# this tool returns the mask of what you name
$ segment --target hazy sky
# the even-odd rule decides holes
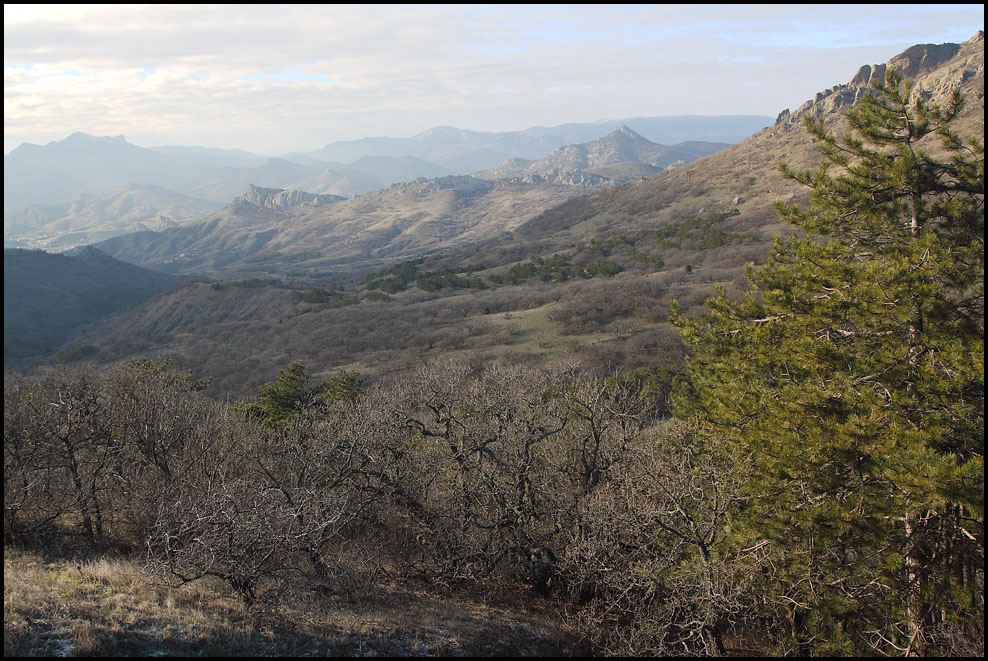
[[[883,62],[915,43],[963,42],[983,27],[983,5],[546,5],[389,6],[375,5],[150,5],[4,5],[4,151],[26,142],[44,144],[78,131],[101,135],[123,135],[142,147],[169,144],[240,148],[267,154],[314,150],[332,141],[374,136],[406,137],[439,124],[481,131],[520,130],[531,126],[657,115],[775,114],[802,103],[824,88],[848,81],[861,64]]]

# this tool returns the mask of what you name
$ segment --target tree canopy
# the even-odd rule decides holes
[[[337,401],[352,400],[362,392],[362,380],[357,372],[342,370],[328,381],[323,381],[312,387],[308,385],[310,377],[301,361],[296,361],[281,369],[277,381],[262,385],[255,400],[246,404],[244,408],[248,413],[262,419],[267,425],[278,426],[301,412],[318,404]]]
[[[692,390],[678,401],[680,414],[699,415],[717,440],[751,453],[749,532],[787,550],[773,577],[774,591],[793,621],[793,644],[824,652],[916,653],[955,628],[979,626],[984,601],[974,576],[983,571],[984,425],[984,153],[980,140],[960,138],[950,127],[965,102],[956,94],[944,105],[929,103],[893,70],[846,118],[853,132],[842,140],[826,130],[822,119],[805,120],[823,155],[818,169],[803,172],[782,164],[783,175],[811,188],[810,209],[777,202],[779,216],[802,231],[787,240],[778,239],[765,266],[748,268],[749,290],[741,301],[730,300],[722,289],[701,319],[672,316],[692,354],[687,369]]]

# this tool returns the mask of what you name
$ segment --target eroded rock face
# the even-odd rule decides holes
[[[459,197],[469,197],[483,195],[494,189],[494,183],[467,175],[451,175],[432,179],[421,177],[410,182],[401,182],[392,184],[388,190],[394,193],[414,193],[420,195],[426,195],[441,191],[452,190]]]
[[[812,113],[817,116],[841,113],[853,106],[871,89],[876,81],[883,81],[889,68],[899,71],[904,77],[914,80],[914,93],[929,99],[939,100],[947,97],[952,90],[973,77],[984,76],[984,35],[980,30],[973,38],[963,44],[922,44],[911,47],[883,64],[865,65],[858,70],[848,83],[837,85],[816,94],[814,98],[790,113],[788,108],[778,115],[776,126],[796,125],[803,114]]]
[[[535,184],[546,183],[560,185],[592,187],[610,186],[619,185],[618,181],[598,175],[577,170],[573,171],[563,171],[555,170],[548,172],[527,174],[512,178],[507,178],[499,181],[500,184]]]
[[[345,199],[341,196],[309,193],[297,190],[288,190],[256,187],[251,183],[245,194],[235,199],[233,204],[240,206],[245,206],[281,209],[293,207],[305,204],[317,204],[337,201]]]

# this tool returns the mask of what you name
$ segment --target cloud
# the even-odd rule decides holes
[[[912,43],[967,39],[981,26],[983,11],[975,6],[855,6],[850,8],[765,6],[605,5],[538,6],[228,5],[63,6],[5,5],[5,151],[24,141],[44,142],[77,130],[98,134],[124,134],[139,144],[173,143],[180,139],[211,146],[238,147],[274,153],[317,148],[332,140],[375,135],[406,136],[441,123],[477,130],[506,130],[604,118],[669,114],[773,114],[851,76],[860,64],[884,61]]]

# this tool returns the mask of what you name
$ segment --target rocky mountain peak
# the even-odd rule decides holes
[[[638,142],[653,144],[645,137],[631,129],[626,125],[622,124],[621,126],[602,138],[600,140],[617,139],[629,139]]]
[[[70,135],[61,141],[52,141],[48,145],[64,145],[69,146],[80,145],[103,144],[128,144],[123,134],[112,136],[96,136],[83,132],[75,132]]]
[[[420,195],[424,195],[452,189],[458,197],[466,197],[486,194],[494,188],[494,184],[485,180],[466,175],[452,175],[428,179],[423,176],[410,182],[401,182],[392,184],[388,190],[392,192],[410,192]]]

